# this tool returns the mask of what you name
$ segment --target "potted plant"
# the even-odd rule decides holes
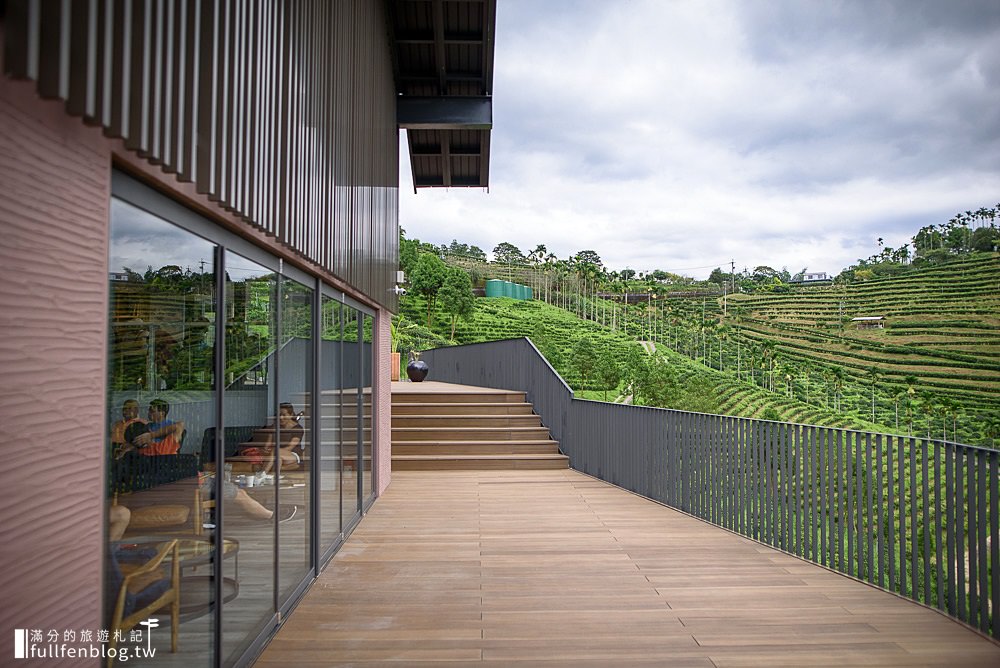
[[[397,323],[390,319],[391,345],[391,381],[400,381],[401,357],[399,350],[400,343],[403,336],[403,324],[404,316],[400,315]]]

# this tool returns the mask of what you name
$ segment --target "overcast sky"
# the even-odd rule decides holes
[[[836,273],[856,260],[878,252],[877,237],[893,248],[905,244],[921,225],[946,222],[954,213],[1000,202],[1000,0],[803,1],[498,0],[490,189],[422,189],[414,196],[404,137],[401,145],[400,222],[409,236],[437,244],[458,240],[489,250],[506,240],[528,252],[541,242],[562,259],[582,249],[595,249],[610,268],[662,269],[700,278],[733,259],[738,270],[760,265]]]

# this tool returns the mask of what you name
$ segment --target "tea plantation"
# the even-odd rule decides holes
[[[579,395],[589,398],[627,400],[624,384],[606,388],[592,378],[584,385],[574,362],[574,349],[581,339],[590,339],[597,351],[606,351],[624,368],[629,347],[638,345],[636,335],[656,345],[655,354],[668,365],[679,386],[676,400],[664,399],[663,406],[800,423],[929,436],[985,446],[1000,443],[1000,254],[978,253],[894,277],[842,285],[802,286],[782,294],[766,293],[729,295],[727,299],[668,297],[651,306],[630,306],[628,335],[607,326],[607,304],[597,306],[604,324],[538,301],[516,301],[504,298],[479,298],[473,318],[456,324],[455,344],[529,336]],[[445,344],[450,332],[450,318],[439,312],[422,340]],[[406,296],[400,307],[408,321],[424,324],[427,303],[415,296]],[[860,329],[853,318],[880,316],[882,328]]]

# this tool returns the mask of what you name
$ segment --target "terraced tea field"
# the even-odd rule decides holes
[[[772,345],[799,378],[811,372],[814,390],[821,391],[821,380],[839,366],[844,371],[843,388],[846,406],[871,413],[871,385],[875,385],[875,411],[880,423],[895,425],[895,415],[901,401],[911,403],[915,432],[940,436],[946,430],[950,440],[957,429],[959,440],[982,443],[1000,415],[1000,254],[982,254],[898,277],[849,285],[808,288],[789,294],[735,295],[729,299],[729,314],[723,321],[737,333],[734,338],[746,346]],[[858,329],[851,318],[878,316],[884,317],[884,329]]]

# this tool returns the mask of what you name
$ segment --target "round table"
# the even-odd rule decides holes
[[[199,567],[210,565],[215,548],[214,535],[179,534],[181,535],[149,535],[128,537],[114,543],[119,547],[149,545],[176,540],[181,577],[180,588],[180,610],[182,622],[202,616],[211,609],[214,595],[214,577],[210,575],[186,575],[185,571],[195,570]],[[236,578],[222,577],[222,590],[223,602],[226,603],[236,598],[239,592],[238,573],[239,540],[224,537],[222,544],[222,559],[236,558]]]

